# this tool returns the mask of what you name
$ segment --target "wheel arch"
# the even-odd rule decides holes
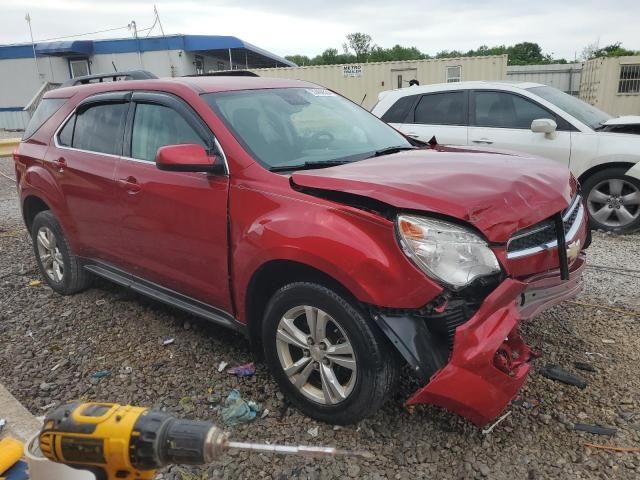
[[[593,166],[584,172],[580,174],[578,179],[581,185],[591,176],[605,170],[612,168],[624,168],[629,169],[636,165],[632,162],[622,162],[613,162],[603,163]]]
[[[261,336],[262,314],[268,302],[275,292],[285,285],[294,282],[301,281],[317,283],[338,293],[353,301],[358,302],[354,294],[340,282],[328,274],[314,267],[304,263],[291,260],[280,259],[268,261],[260,266],[253,274],[249,282],[245,299],[245,318],[247,323],[249,338],[256,352],[261,352]]]
[[[31,233],[31,230],[35,216],[42,211],[51,210],[51,207],[40,197],[36,195],[31,194],[26,196],[22,204],[22,212],[24,221],[28,231]]]

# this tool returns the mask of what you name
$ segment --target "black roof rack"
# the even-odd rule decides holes
[[[72,78],[63,83],[62,87],[74,86],[84,84],[95,83],[99,83],[107,81],[138,80],[157,79],[158,77],[149,71],[143,70],[134,70],[130,71],[127,71],[90,75]]]
[[[208,73],[184,75],[184,77],[192,77],[213,76],[236,76],[255,77],[259,77],[259,75],[251,71],[247,70],[226,70],[224,71],[208,72]]]

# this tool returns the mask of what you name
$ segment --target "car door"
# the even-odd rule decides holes
[[[79,255],[115,262],[118,258],[113,247],[114,237],[118,220],[113,203],[119,191],[113,175],[122,150],[125,124],[131,92],[114,92],[91,96],[80,103],[54,136],[54,148],[49,149],[45,158],[45,164],[52,172],[67,204],[70,219],[65,222],[75,230],[73,237],[77,243],[76,250]]]
[[[540,156],[558,161],[568,166],[571,152],[571,126],[563,119],[557,116],[533,100],[511,92],[492,90],[476,90],[471,92],[470,111],[469,144],[516,151]],[[531,130],[532,120],[546,118],[554,120],[558,126],[556,132],[548,134],[542,133],[536,133]]]
[[[409,136],[428,142],[431,138],[435,137],[438,143],[452,145],[467,145],[467,92],[463,90],[424,94],[415,96],[415,102],[403,123],[393,125]]]
[[[124,267],[132,273],[162,286],[230,312],[230,307],[227,237],[227,222],[228,176],[189,172],[160,171],[155,164],[156,153],[161,146],[177,144],[199,144],[212,154],[215,142],[212,132],[194,111],[183,101],[169,94],[134,92],[125,138],[125,154],[117,166],[116,179],[121,186],[118,198],[119,210],[119,249],[127,255]]]

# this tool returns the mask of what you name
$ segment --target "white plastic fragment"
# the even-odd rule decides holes
[[[306,432],[312,437],[317,437],[319,432],[319,428],[316,426],[316,427],[311,428]]]
[[[487,434],[491,433],[492,430],[500,423],[510,415],[511,415],[512,411],[509,411],[503,415],[495,422],[488,428],[482,430],[482,434],[486,435]]]
[[[218,372],[221,372],[225,370],[225,369],[228,365],[228,363],[224,361],[221,361],[218,366]]]

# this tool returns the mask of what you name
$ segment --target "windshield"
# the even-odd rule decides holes
[[[591,128],[596,129],[612,117],[606,113],[573,96],[567,94],[555,88],[547,86],[529,88],[528,90],[561,109]]]
[[[270,169],[281,170],[312,167],[358,160],[397,149],[414,148],[403,136],[377,118],[344,98],[325,89],[315,88],[283,88],[215,93],[203,95],[208,104],[222,117],[237,138],[263,166]]]

